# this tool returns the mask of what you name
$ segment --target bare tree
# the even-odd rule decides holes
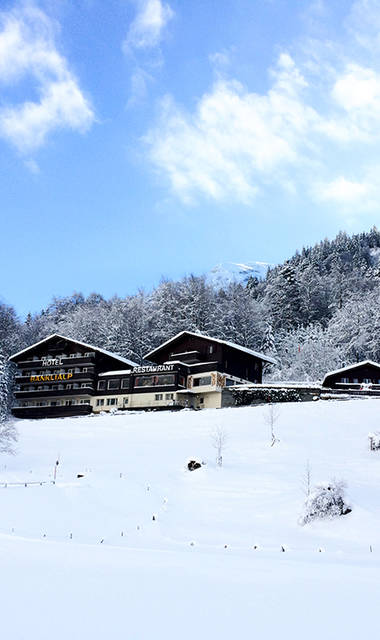
[[[227,435],[221,426],[217,426],[211,435],[212,446],[216,449],[217,453],[216,462],[218,466],[222,466],[223,460],[223,452],[226,446],[227,439]]]
[[[274,430],[275,425],[279,417],[280,413],[280,409],[278,405],[270,403],[268,407],[268,411],[265,417],[265,422],[269,425],[270,429],[271,439],[271,445],[269,446],[274,446],[275,443],[280,441],[276,436]]]
[[[309,497],[311,490],[312,472],[311,465],[309,460],[307,460],[305,466],[304,472],[301,481],[302,489],[307,498],[308,497]]]

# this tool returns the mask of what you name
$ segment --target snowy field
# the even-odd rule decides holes
[[[265,420],[267,407],[152,413],[128,413],[121,415],[17,422],[19,433],[16,456],[0,456],[1,637],[8,640],[147,640],[151,638],[179,639],[327,639],[375,637],[380,597],[380,452],[368,451],[368,432],[380,429],[380,402],[376,400],[353,400],[281,405],[275,432],[280,441],[271,448],[269,427]],[[305,498],[302,487],[308,459],[314,483],[334,478],[346,480],[351,515],[301,526],[297,523]],[[222,427],[228,436],[222,468],[217,467],[210,433],[217,427]],[[193,456],[208,463],[190,474],[186,469],[186,461]],[[56,458],[60,459],[56,485],[51,484]]]

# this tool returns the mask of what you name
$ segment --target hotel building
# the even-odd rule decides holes
[[[230,342],[187,331],[183,331],[145,355],[145,360],[151,363],[142,365],[94,346],[55,334],[11,356],[10,360],[17,366],[15,395],[16,401],[12,411],[15,416],[21,418],[35,418],[80,415],[112,410],[182,408],[219,408],[233,405],[233,397],[229,390],[231,386],[244,383],[261,383],[264,363],[276,363],[272,358]]]

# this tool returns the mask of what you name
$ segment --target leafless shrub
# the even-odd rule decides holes
[[[222,427],[218,426],[214,430],[211,435],[212,446],[215,448],[217,453],[216,462],[218,466],[222,466],[223,460],[223,452],[226,446],[227,439],[227,435],[225,431],[224,431]]]

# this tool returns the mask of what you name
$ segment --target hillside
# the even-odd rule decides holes
[[[155,413],[129,413],[121,415],[17,423],[20,433],[17,456],[1,458],[0,485],[2,576],[3,634],[12,640],[25,640],[32,625],[40,640],[99,639],[106,637],[142,640],[153,636],[171,639],[251,637],[332,638],[354,638],[373,631],[377,614],[380,555],[380,515],[379,510],[380,454],[368,451],[367,434],[378,428],[378,400],[354,400],[282,405],[275,429],[280,442],[271,448],[269,430],[265,417],[268,407]],[[304,498],[302,487],[307,459],[310,463],[314,483],[335,478],[345,480],[352,514],[303,526],[297,524]],[[228,435],[222,468],[216,467],[210,432],[219,425]],[[208,464],[190,474],[184,466],[189,457],[201,458]],[[57,455],[60,461],[56,485],[37,483],[51,480]]]
[[[326,372],[365,359],[380,360],[380,280],[379,276],[380,232],[375,227],[368,232],[350,236],[341,232],[333,241],[325,240],[312,247],[304,248],[282,264],[256,274],[259,263],[221,264],[211,273],[201,276],[189,275],[178,281],[164,279],[150,292],[143,291],[123,297],[115,296],[106,301],[98,292],[86,296],[81,293],[54,299],[47,308],[21,322],[12,307],[0,304],[0,378],[9,393],[0,392],[0,407],[12,405],[11,372],[7,371],[6,357],[54,333],[100,347],[140,363],[144,362],[145,355],[160,344],[183,330],[198,332],[235,343],[272,356],[279,364],[265,373],[270,379],[315,381],[323,378]]]

